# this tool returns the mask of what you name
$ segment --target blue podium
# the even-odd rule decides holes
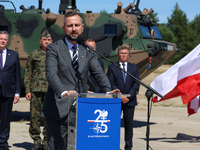
[[[83,93],[81,94],[73,94],[67,97],[67,99],[71,108],[68,116],[68,150],[111,150],[109,149],[116,150],[120,150],[120,134],[121,112],[121,98],[128,96],[129,95],[116,94],[118,95],[106,94],[93,94]]]

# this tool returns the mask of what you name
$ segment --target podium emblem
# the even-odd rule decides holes
[[[97,118],[94,120],[87,120],[87,122],[91,123],[95,123],[93,127],[92,128],[94,132],[98,134],[101,133],[106,133],[108,129],[108,127],[106,123],[110,123],[110,120],[107,120],[108,112],[108,111],[103,110],[103,111],[98,109],[94,111],[94,114],[98,114],[97,113],[99,114]]]

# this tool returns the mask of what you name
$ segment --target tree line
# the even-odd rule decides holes
[[[167,61],[168,64],[174,64],[181,59],[197,46],[200,42],[200,14],[196,15],[192,21],[188,21],[186,13],[181,10],[178,4],[177,2],[172,13],[170,17],[167,17],[168,22],[166,23],[168,24],[161,23],[157,23],[158,28],[163,38],[163,40],[170,42],[175,43],[179,46],[179,50],[180,50],[177,54]],[[157,17],[158,13],[153,13],[148,16],[154,20],[154,21],[159,22],[159,18]]]

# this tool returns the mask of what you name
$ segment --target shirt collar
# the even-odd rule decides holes
[[[122,65],[123,63],[121,62],[119,60],[119,64]],[[126,65],[124,66],[127,66],[127,62],[124,63]]]
[[[8,49],[6,48],[3,50],[2,51],[3,53]]]
[[[65,42],[66,42],[69,49],[70,51],[74,45],[73,44],[72,44],[68,41],[66,37],[65,38]],[[75,46],[77,47],[77,51],[79,48],[79,44],[77,44]]]

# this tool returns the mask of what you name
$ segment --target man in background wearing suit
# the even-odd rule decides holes
[[[6,47],[9,42],[9,36],[7,32],[5,31],[0,31],[0,150],[8,150],[8,143],[10,128],[10,116],[12,109],[13,103],[13,101],[15,105],[19,100],[19,98],[21,90],[21,75],[19,59],[18,54],[17,52],[7,49]]]
[[[110,81],[110,82],[112,89],[114,89],[118,88],[122,94],[130,94],[130,97],[128,97],[122,98],[122,107],[124,124],[125,132],[125,150],[131,150],[132,146],[133,128],[133,119],[135,107],[137,105],[137,101],[136,96],[138,92],[139,88],[139,83],[138,83],[132,78],[128,75],[127,75],[121,70],[112,64],[108,66],[108,71],[107,75]],[[120,65],[121,68],[125,70],[138,79],[139,79],[139,75],[137,66],[128,62],[129,55],[129,51],[127,47],[125,46],[120,46],[118,49],[117,54],[119,61],[115,64]]]
[[[100,93],[101,91],[100,87],[98,85],[95,80],[91,75],[89,71],[88,76],[90,80],[93,84],[95,86],[95,90],[92,92],[96,93]],[[93,50],[96,50],[97,46],[96,47],[96,42],[92,39],[87,39],[85,43],[86,43],[86,45],[93,47]],[[98,59],[98,63],[99,62],[101,66],[103,71],[105,72],[104,68],[104,64],[102,60]]]
[[[81,45],[76,42],[77,38],[82,35],[84,27],[80,14],[73,11],[68,11],[64,16],[64,22],[63,29],[66,35],[63,39],[59,40],[58,41],[47,46],[46,57],[46,72],[47,80],[49,83],[48,91],[47,91],[43,106],[43,111],[46,121],[46,130],[47,138],[48,150],[67,150],[68,122],[68,116],[70,107],[68,106],[68,102],[66,99],[62,100],[58,100],[61,98],[69,95],[73,93],[87,93],[87,86],[88,70],[92,74],[102,90],[105,92],[116,93],[120,91],[118,89],[111,92],[111,87],[108,79],[106,75],[103,71],[95,55],[87,50]]]

